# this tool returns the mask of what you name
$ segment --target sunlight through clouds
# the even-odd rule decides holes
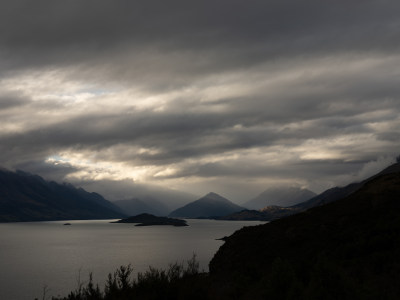
[[[361,172],[365,166],[381,157],[395,157],[399,151],[400,109],[399,33],[396,29],[400,23],[395,12],[399,5],[394,1],[363,6],[363,14],[348,17],[346,7],[354,8],[352,3],[321,3],[311,0],[302,1],[302,9],[294,12],[283,2],[232,3],[224,0],[215,5],[215,10],[206,9],[211,2],[203,1],[189,5],[180,1],[157,10],[150,9],[145,2],[124,3],[128,8],[117,2],[96,5],[64,3],[61,11],[56,3],[46,0],[42,6],[29,5],[35,20],[22,18],[17,7],[29,4],[23,0],[17,6],[1,4],[9,13],[0,18],[0,136],[1,166],[12,169],[22,168],[33,173],[40,172],[48,179],[54,178],[81,183],[96,181],[129,179],[135,182],[187,191],[215,188],[215,192],[239,198],[256,194],[269,186],[282,182],[312,187],[316,191],[338,184],[340,176],[356,170]],[[110,22],[110,12],[119,14],[118,22]],[[282,23],[282,16],[291,15],[290,21]],[[153,13],[145,16],[136,12],[149,10]],[[224,13],[227,6],[231,7],[230,14]]]

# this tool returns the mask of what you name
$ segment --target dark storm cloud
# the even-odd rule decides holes
[[[375,51],[396,52],[399,45],[398,17],[399,5],[394,1],[348,1],[344,2],[330,1],[249,1],[224,1],[200,1],[196,2],[180,1],[170,1],[166,3],[159,1],[41,1],[32,3],[31,1],[6,1],[1,4],[0,22],[1,52],[6,57],[9,68],[53,65],[110,59],[119,53],[132,53],[142,61],[146,57],[146,53],[164,55],[178,52],[184,63],[179,69],[194,74],[212,72],[241,67],[247,68],[262,62],[296,56],[302,57],[337,52],[356,52]],[[175,63],[183,62],[178,59]]]

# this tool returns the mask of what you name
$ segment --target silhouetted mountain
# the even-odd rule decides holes
[[[210,282],[214,285],[215,299],[229,299],[234,295],[236,299],[261,299],[267,296],[272,299],[398,299],[400,295],[400,288],[397,283],[400,272],[400,191],[400,173],[384,173],[366,181],[357,191],[344,198],[289,217],[276,220],[264,225],[243,228],[227,238],[225,243],[219,250],[210,263]]]
[[[344,187],[336,187],[329,189],[322,193],[304,202],[293,206],[294,208],[298,208],[302,210],[308,209],[317,206],[323,205],[343,198],[349,195],[359,189],[364,183],[363,181],[359,183],[352,183]]]
[[[366,183],[373,179],[382,175],[400,172],[400,163],[396,163],[386,168],[377,174],[370,177],[358,183],[352,183],[344,187],[335,187],[330,189],[303,203],[293,206],[293,208],[298,208],[301,210],[305,210],[312,207],[318,206],[332,202],[343,198],[353,193],[362,187]]]
[[[278,206],[285,207],[292,206],[310,199],[316,196],[316,194],[310,190],[296,187],[275,187],[273,188],[269,188],[259,195],[243,204],[243,206],[250,209],[254,209],[258,210],[268,206]]]
[[[237,205],[219,195],[215,193],[210,193],[205,196],[178,209],[174,211],[169,214],[170,217],[175,217],[198,218],[204,218],[220,216],[231,214],[231,213],[243,210],[244,208]]]
[[[138,223],[134,226],[144,226],[161,225],[182,226],[188,226],[187,222],[184,220],[165,217],[161,217],[155,216],[151,214],[144,213],[138,215],[129,217],[118,221],[112,222],[110,223]]]
[[[137,215],[142,213],[146,213],[155,215],[160,216],[169,214],[169,209],[162,203],[156,200],[152,199],[143,200],[135,198],[131,199],[114,201],[113,203],[121,209],[125,214],[130,215]]]
[[[106,200],[100,195],[96,193],[90,193],[80,188],[76,188],[70,184],[59,184],[55,182],[48,182],[39,176],[20,171],[14,172],[2,169],[0,171],[0,222],[31,221],[78,219],[94,219],[117,218],[125,216],[118,207]]]
[[[352,183],[346,186],[342,187],[336,187],[329,189],[322,193],[312,198],[307,201],[291,206],[289,210],[285,208],[270,207],[266,207],[262,209],[263,212],[268,214],[271,216],[270,220],[271,220],[291,215],[304,211],[308,209],[330,203],[338,200],[348,196],[355,192],[365,185],[368,182],[378,177],[386,174],[390,174],[400,172],[400,163],[396,163],[386,168],[377,174],[370,177],[358,183]]]

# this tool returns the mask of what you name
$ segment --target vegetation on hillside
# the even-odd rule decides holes
[[[186,266],[178,263],[171,264],[167,270],[159,269],[151,267],[144,273],[139,273],[135,279],[132,275],[133,269],[130,265],[118,268],[113,274],[109,274],[107,280],[103,289],[93,282],[91,273],[86,284],[79,283],[76,289],[70,292],[68,296],[62,297],[52,297],[51,300],[117,300],[140,299],[204,299],[204,296],[207,292],[207,274],[199,271],[199,264],[194,254],[193,258],[188,260]],[[42,298],[46,298],[44,294]]]

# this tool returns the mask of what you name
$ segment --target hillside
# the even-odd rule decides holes
[[[305,212],[260,226],[244,228],[227,238],[226,242],[219,250],[210,263],[210,275],[223,299],[228,299],[227,295],[235,295],[238,299],[261,298],[266,295],[273,299],[398,299],[400,289],[397,283],[400,270],[400,173],[392,173],[374,177],[363,185],[360,189],[349,196],[331,203],[311,209]]]
[[[395,163],[388,167],[383,170],[377,174],[370,177],[358,183],[352,183],[347,185],[343,187],[336,187],[329,189],[322,193],[302,203],[293,206],[293,208],[303,210],[309,209],[309,208],[318,206],[332,202],[350,195],[359,189],[365,184],[373,179],[383,175],[395,173],[400,172],[400,163]]]
[[[304,202],[288,207],[280,207],[274,206],[266,207],[261,210],[264,215],[268,216],[267,220],[273,220],[279,218],[285,217],[301,212],[305,211],[311,208],[319,206],[333,202],[348,196],[352,194],[358,190],[362,187],[367,183],[375,178],[383,175],[395,173],[400,172],[400,163],[395,163],[388,167],[383,170],[377,174],[370,177],[360,182],[352,183],[347,185],[343,187],[336,187],[329,189],[318,195]]]
[[[69,184],[59,184],[55,182],[48,182],[39,176],[20,171],[14,172],[2,169],[0,171],[0,222],[37,221],[74,219],[94,219],[117,218],[125,216],[117,207],[96,193],[90,193]]]
[[[186,205],[182,207],[177,209],[169,214],[170,217],[200,218],[206,218],[211,217],[222,216],[226,215],[243,210],[244,208],[237,205],[233,203],[227,199],[215,193],[209,193],[203,197]]]
[[[316,194],[310,190],[296,187],[274,187],[266,190],[256,197],[250,200],[242,205],[250,209],[258,210],[268,206],[278,206],[285,207],[292,206],[297,204],[308,200],[316,196]]]

